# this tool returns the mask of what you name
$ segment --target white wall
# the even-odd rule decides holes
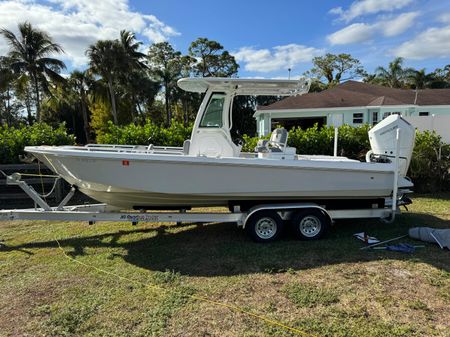
[[[421,131],[427,130],[434,131],[441,136],[443,141],[446,143],[450,143],[450,116],[442,115],[432,115],[430,116],[416,116],[404,117],[404,119],[411,123],[414,127]]]

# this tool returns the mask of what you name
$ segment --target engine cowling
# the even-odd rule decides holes
[[[408,122],[399,115],[390,115],[375,126],[368,132],[372,155],[379,158],[384,158],[388,160],[394,160],[396,153],[396,141],[397,129],[400,129],[400,138],[399,143],[400,147],[399,154],[399,174],[405,176],[409,167],[414,146],[415,136],[415,128]]]

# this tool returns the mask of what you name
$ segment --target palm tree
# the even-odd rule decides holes
[[[0,126],[4,124],[8,125],[12,125],[12,110],[13,105],[12,103],[13,93],[13,89],[14,83],[17,77],[11,69],[10,64],[10,59],[4,56],[0,56]]]
[[[114,124],[118,125],[118,117],[116,101],[115,85],[120,69],[121,60],[125,59],[123,49],[117,40],[98,40],[95,44],[90,46],[86,52],[86,53],[89,58],[89,63],[90,69],[93,73],[102,77],[106,81],[108,89]]]
[[[124,96],[128,96],[131,102],[132,108],[131,112],[133,121],[135,120],[136,109],[140,111],[140,107],[137,101],[137,97],[140,91],[139,85],[143,85],[146,86],[147,84],[143,76],[142,72],[148,68],[144,61],[145,61],[146,55],[140,52],[139,49],[143,42],[136,41],[135,34],[129,31],[123,30],[120,33],[120,44],[123,51],[123,58],[120,62],[120,74],[122,85],[125,90]]]
[[[408,80],[415,89],[423,89],[429,86],[435,79],[433,72],[428,74],[425,72],[425,68],[422,69],[418,70],[411,70],[409,76],[408,75]]]
[[[83,121],[83,127],[85,134],[87,143],[90,143],[92,139],[91,134],[89,122],[88,109],[88,92],[94,81],[87,71],[80,71],[76,70],[71,73],[68,83],[69,83],[69,88],[76,92],[79,98],[81,109]]]
[[[405,69],[402,67],[403,59],[404,58],[398,57],[393,60],[389,65],[387,69],[381,66],[375,69],[376,76],[382,85],[388,86],[392,88],[402,88],[404,85],[404,81],[411,71],[411,69]]]
[[[180,77],[180,73],[182,70],[183,65],[181,52],[175,51],[171,45],[167,42],[163,42],[159,43],[155,43],[150,46],[148,53],[148,57],[151,67],[151,72],[163,83],[165,96],[165,107],[167,119],[167,125],[170,126],[172,117],[172,114],[170,108],[171,96],[172,88],[175,87],[176,80]]]
[[[144,62],[146,55],[138,50],[142,46],[142,42],[136,40],[135,34],[129,31],[123,30],[120,33],[120,44],[124,51],[125,60],[123,60],[124,65],[132,69],[127,70],[133,70],[146,69],[147,65]]]
[[[60,70],[65,69],[65,63],[49,56],[55,53],[62,53],[64,52],[61,46],[53,41],[53,40],[46,32],[36,29],[29,22],[25,22],[18,25],[20,36],[17,37],[14,33],[6,29],[1,29],[0,33],[7,41],[10,46],[9,54],[8,55],[11,60],[11,67],[15,72],[26,75],[31,79],[35,97],[36,118],[40,122],[40,100],[41,102],[40,89],[49,94],[49,79],[58,82],[63,82],[64,78],[59,75]]]

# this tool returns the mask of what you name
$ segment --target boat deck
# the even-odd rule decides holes
[[[96,152],[121,153],[157,154],[176,155],[182,156],[185,155],[183,147],[158,146],[148,145],[129,145],[107,144],[90,144],[83,146],[62,146],[64,149],[77,151]],[[354,162],[357,161],[346,157],[322,155],[306,155],[298,154],[293,157],[293,160],[310,160],[333,161],[350,161]],[[258,153],[244,152],[240,152],[240,158],[244,158],[251,159],[258,158]]]

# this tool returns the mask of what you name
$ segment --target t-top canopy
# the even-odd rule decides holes
[[[306,78],[301,78],[298,80],[286,80],[264,79],[249,79],[221,78],[217,77],[213,78],[207,78],[181,78],[177,83],[180,88],[186,91],[201,93],[205,92],[209,89],[216,91],[233,92],[238,95],[256,95],[279,96],[287,96],[307,93],[310,86],[310,79]]]

